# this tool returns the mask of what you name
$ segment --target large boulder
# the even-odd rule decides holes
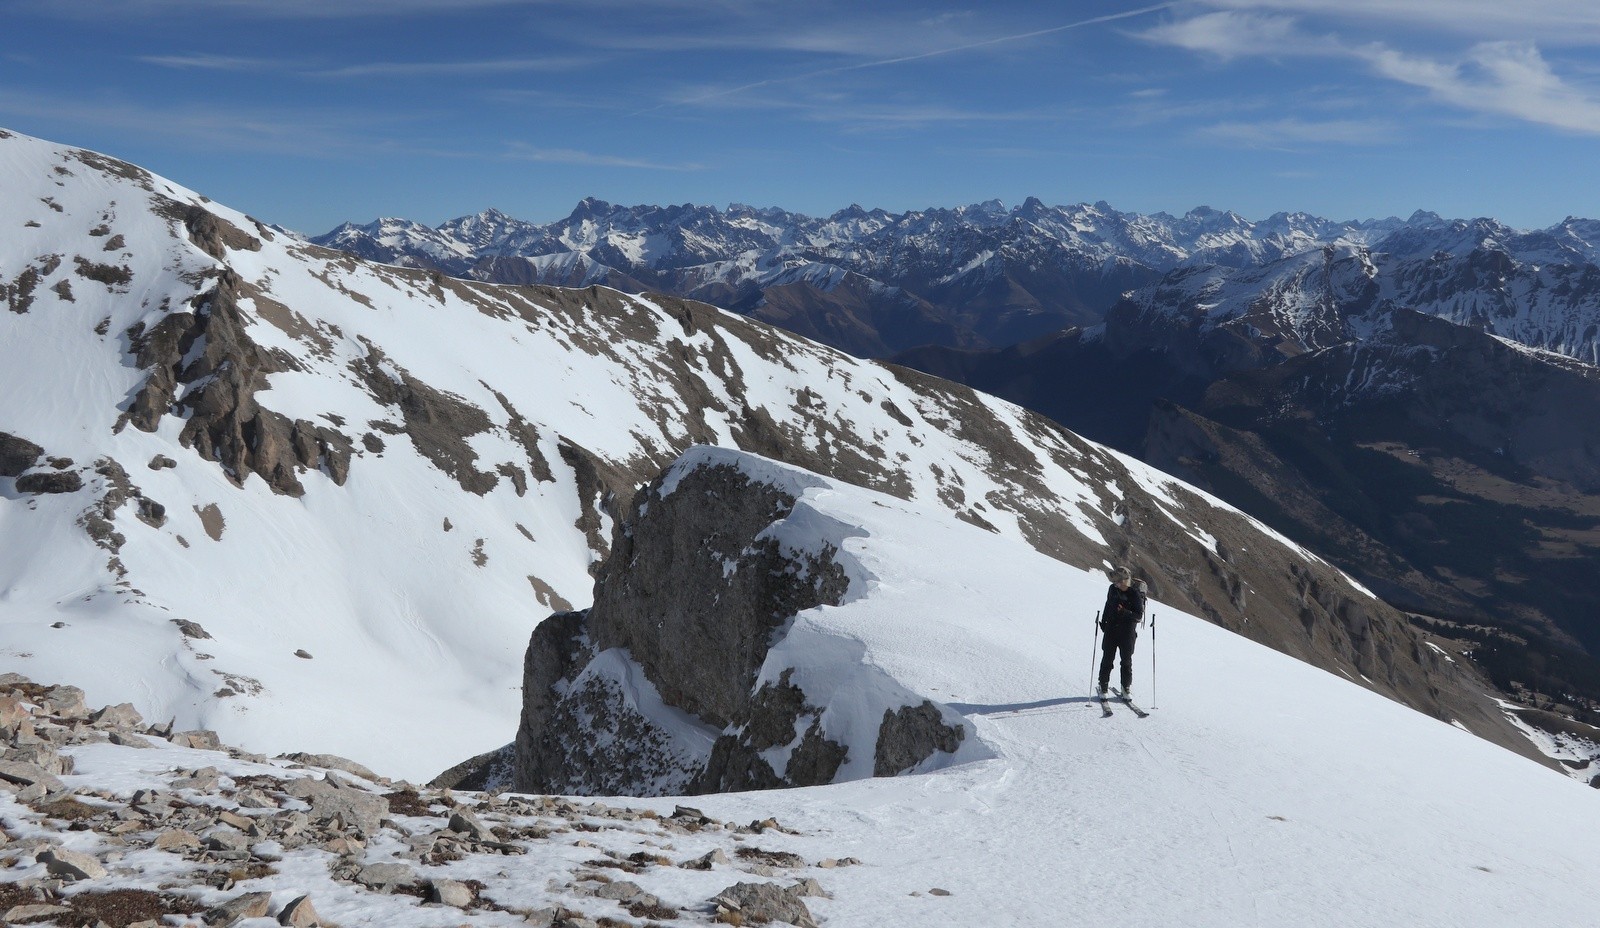
[[[842,603],[851,586],[837,543],[846,526],[817,527],[815,511],[797,511],[798,498],[808,487],[825,485],[823,478],[735,452],[697,447],[634,497],[629,516],[616,527],[611,555],[598,572],[593,608],[551,616],[536,629],[526,656],[522,723],[515,743],[514,788],[529,792],[661,794],[833,783],[850,752],[823,724],[824,711],[794,680],[794,668],[778,666],[768,657],[795,616],[813,608]],[[921,697],[890,685],[882,687],[885,737],[894,742],[871,772],[891,774],[918,766],[936,751],[953,752],[966,734],[962,722]]]

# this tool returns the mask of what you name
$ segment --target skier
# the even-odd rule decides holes
[[[1134,581],[1128,567],[1118,567],[1112,574],[1112,582],[1101,619],[1103,656],[1099,668],[1098,696],[1105,699],[1113,663],[1120,650],[1120,665],[1121,693],[1124,699],[1130,699],[1133,673],[1131,661],[1138,630],[1142,623],[1146,601],[1146,586],[1143,580]]]

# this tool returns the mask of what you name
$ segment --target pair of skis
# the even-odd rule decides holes
[[[1132,711],[1140,718],[1145,718],[1149,717],[1149,712],[1135,703],[1125,694],[1119,690],[1113,690],[1116,701],[1120,702]],[[1104,718],[1113,715],[1110,705],[1111,697],[1100,694],[1099,699]]]

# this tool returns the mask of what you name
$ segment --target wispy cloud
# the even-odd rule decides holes
[[[256,73],[280,73],[319,79],[471,77],[536,72],[553,72],[579,69],[595,64],[592,57],[561,56],[450,61],[398,61],[349,64],[336,67],[321,66],[304,61],[224,56],[200,53],[140,56],[134,60],[160,67],[184,70],[202,70]]]
[[[56,0],[19,0],[18,5],[65,18],[102,18],[136,19],[202,12],[213,14],[229,13],[262,18],[285,19],[312,19],[382,17],[410,14],[450,14],[488,7],[528,4],[528,0],[75,0],[67,4]]]
[[[1315,121],[1296,118],[1284,118],[1255,122],[1225,122],[1202,128],[1195,133],[1201,140],[1253,148],[1293,148],[1310,144],[1364,145],[1392,141],[1396,136],[1395,127],[1387,122],[1363,120],[1345,120]]]
[[[683,163],[673,164],[654,161],[644,158],[600,154],[576,149],[539,147],[528,143],[514,142],[507,147],[504,156],[508,160],[606,167],[674,171],[696,171],[705,169],[705,165],[694,163]]]
[[[696,105],[766,87],[803,82],[826,76],[887,67],[1031,40],[1063,32],[1132,18],[1171,8],[1175,3],[1167,2],[1050,27],[971,41],[920,51],[813,70],[791,75],[768,78],[736,86],[706,92],[696,97],[676,100],[640,111],[637,115],[671,106]]]
[[[1600,96],[1561,77],[1551,66],[1532,39],[1480,42],[1451,57],[1410,52],[1387,40],[1355,44],[1335,34],[1315,35],[1304,30],[1296,17],[1226,9],[1167,22],[1135,34],[1138,38],[1228,60],[1250,57],[1268,58],[1337,57],[1362,63],[1372,74],[1390,81],[1427,90],[1435,101],[1461,110],[1504,117],[1574,132],[1600,135]],[[1401,12],[1384,13],[1373,3],[1334,4],[1325,0],[1206,0],[1208,4],[1312,12],[1358,12],[1373,16],[1399,16]],[[1441,15],[1448,4],[1426,0],[1393,0],[1392,5],[1416,20]],[[1461,0],[1482,23],[1499,22],[1486,6],[1473,0]],[[1227,130],[1242,137],[1248,133],[1242,128]],[[1564,0],[1551,0],[1548,6],[1563,6]],[[1600,23],[1600,11],[1588,17]],[[1337,123],[1307,124],[1333,126]]]
[[[1279,13],[1312,17],[1358,25],[1409,26],[1422,27],[1432,34],[1459,35],[1483,37],[1515,37],[1553,43],[1588,43],[1600,39],[1600,5],[1590,0],[1409,0],[1198,0],[1200,5],[1217,9]]]
[[[1336,41],[1303,33],[1294,17],[1227,11],[1202,14],[1159,24],[1136,34],[1140,38],[1154,43],[1173,46],[1227,60],[1243,57],[1280,57],[1337,54],[1341,52]]]
[[[238,57],[197,53],[184,55],[139,56],[135,60],[148,64],[169,68],[185,70],[204,70],[250,72],[275,71],[291,67],[290,63],[273,59]]]
[[[308,76],[324,78],[477,76],[529,72],[545,72],[570,70],[592,65],[592,59],[572,56],[567,57],[527,58],[434,62],[424,61],[402,62],[379,62],[351,65],[332,69],[309,71]]]
[[[108,130],[129,136],[181,142],[210,151],[263,153],[320,157],[403,150],[408,146],[393,139],[389,133],[411,120],[361,110],[288,108],[256,108],[202,104],[151,106],[118,99],[93,102],[46,94],[0,91],[0,114],[9,120],[25,120],[47,124],[88,127],[98,133]]]
[[[1382,76],[1428,90],[1437,100],[1462,109],[1505,116],[1568,131],[1600,135],[1600,99],[1562,80],[1532,42],[1491,42],[1475,45],[1460,62],[1446,62],[1406,54],[1377,44],[1360,50],[1361,55]]]

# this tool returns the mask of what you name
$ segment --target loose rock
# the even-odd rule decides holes
[[[68,880],[99,879],[107,875],[107,871],[94,856],[59,848],[51,848],[38,856],[39,862],[44,863],[52,875]]]

